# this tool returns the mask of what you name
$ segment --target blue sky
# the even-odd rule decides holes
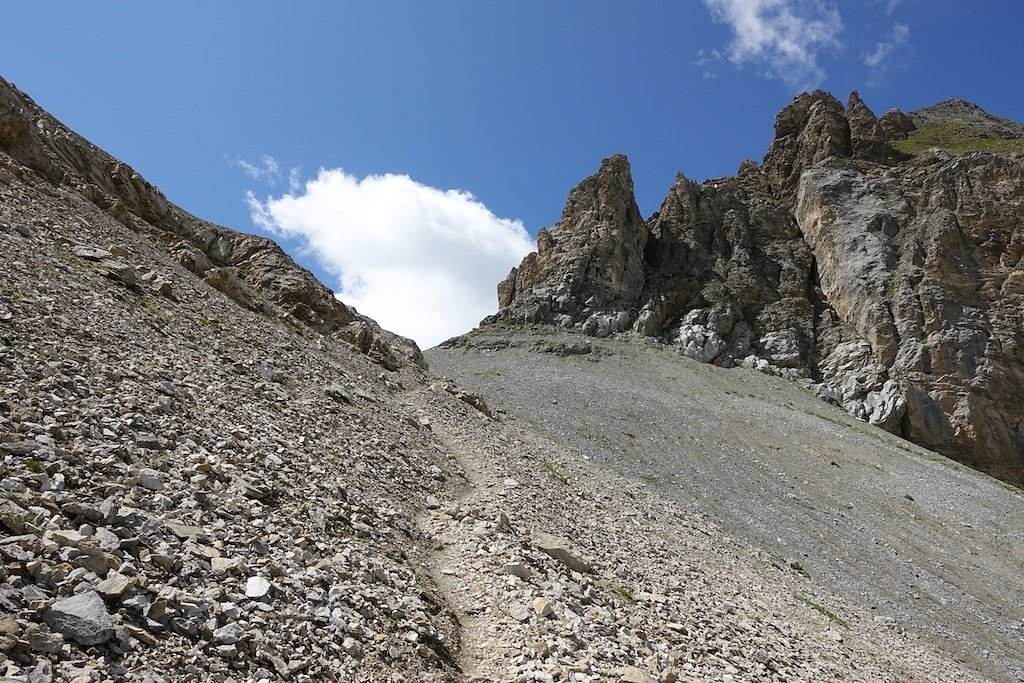
[[[376,2],[351,2],[16,3],[4,8],[6,32],[0,47],[0,72],[66,124],[137,169],[176,202],[206,220],[278,237],[295,257],[362,311],[427,345],[466,329],[495,306],[494,286],[540,228],[557,222],[567,192],[612,152],[629,155],[642,213],[654,212],[678,171],[696,179],[732,174],[744,158],[760,159],[771,137],[774,114],[804,88],[823,87],[843,99],[855,88],[878,114],[894,106],[908,111],[954,96],[970,99],[993,113],[1024,121],[1018,66],[1024,62],[1024,2],[1006,0],[966,3],[943,0],[710,0],[682,2]]]

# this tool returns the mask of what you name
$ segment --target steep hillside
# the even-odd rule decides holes
[[[42,683],[53,681],[544,681],[657,683],[720,681],[1007,681],[1019,676],[1021,607],[1006,596],[1020,593],[1019,497],[980,475],[954,472],[919,454],[888,464],[890,445],[870,446],[835,460],[849,471],[850,481],[830,479],[831,466],[795,462],[783,473],[840,495],[878,484],[879,512],[851,501],[857,514],[902,513],[910,495],[906,534],[869,517],[862,536],[842,531],[848,558],[873,557],[875,577],[891,573],[922,588],[882,586],[873,602],[834,577],[810,539],[830,536],[841,515],[802,516],[801,501],[770,487],[758,493],[765,508],[800,521],[784,549],[744,530],[750,507],[731,517],[697,502],[651,462],[665,447],[652,437],[649,457],[609,459],[580,440],[588,419],[578,411],[550,414],[563,425],[530,424],[533,403],[523,399],[523,419],[495,410],[479,395],[428,374],[418,348],[350,310],[271,242],[203,222],[175,207],[137,173],[75,135],[7,83],[0,82],[0,660],[0,681]],[[940,515],[935,501],[959,487],[986,497],[987,506]],[[785,392],[785,385],[762,375],[722,374],[729,391]],[[727,444],[737,432],[738,413],[716,415],[699,436]],[[839,439],[834,424],[796,423],[809,444]],[[767,432],[751,449],[792,448],[790,433]],[[933,637],[955,606],[966,622],[946,641]],[[641,344],[609,344],[603,352],[631,363]],[[936,554],[952,534],[976,555]],[[621,413],[636,417],[637,399],[611,392]],[[572,354],[585,343],[551,338],[553,351]],[[670,356],[657,348],[644,357],[656,372]],[[475,381],[474,364],[437,356]],[[679,426],[686,418],[667,402],[664,418]],[[508,346],[516,330],[502,330],[490,343]],[[766,419],[785,409],[766,401]]]
[[[795,382],[745,368],[724,369],[678,356],[672,347],[633,334],[600,340],[548,326],[513,326],[492,325],[426,352],[432,368],[481,394],[511,421],[536,429],[569,450],[572,467],[607,469],[625,475],[638,495],[676,506],[681,513],[698,515],[730,536],[761,549],[770,575],[792,579],[787,589],[826,607],[840,619],[872,632],[872,637],[904,630],[992,680],[1018,681],[1024,674],[1024,529],[1024,496],[1016,489],[893,436],[820,401]],[[571,497],[579,487],[568,466],[551,459],[552,466],[538,474]]]
[[[774,139],[761,165],[744,161],[737,176],[696,183],[680,175],[657,213],[644,222],[636,209],[628,162],[622,155],[604,160],[599,171],[571,192],[560,223],[538,235],[537,249],[498,286],[499,312],[487,321],[545,323],[599,337],[627,331],[658,339],[688,357],[726,367],[741,365],[800,380],[826,400],[871,423],[1020,486],[1024,483],[1024,250],[1024,156],[971,151],[962,138],[947,146],[961,155],[930,147],[913,156],[899,151],[938,125],[969,131],[972,137],[1016,144],[1021,127],[957,100],[907,115],[895,110],[878,119],[853,92],[846,107],[821,91],[797,97],[776,119]]]
[[[0,155],[0,242],[4,256],[0,295],[0,533],[0,612],[0,646],[9,681],[171,680],[379,680],[398,670],[416,679],[456,680],[457,623],[428,583],[418,579],[413,558],[424,545],[413,516],[427,495],[440,495],[460,474],[402,396],[406,386],[424,383],[417,349],[357,317],[271,243],[190,219],[168,203],[148,214],[140,209],[161,195],[136,174],[97,152],[5,86],[1,88],[4,151]],[[105,184],[145,200],[96,199]],[[362,347],[352,329],[365,329],[373,338]]]
[[[11,159],[10,174],[34,184],[38,181],[60,187],[87,201],[134,232],[149,233],[163,249],[189,270],[244,307],[281,320],[287,324],[338,335],[388,369],[396,369],[403,359],[421,363],[421,353],[413,342],[381,329],[375,322],[349,309],[307,271],[300,267],[271,240],[242,233],[198,219],[167,200],[161,192],[130,167],[107,154],[62,125],[14,87],[0,77],[0,147]]]

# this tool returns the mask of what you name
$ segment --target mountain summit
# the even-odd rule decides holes
[[[854,91],[845,107],[830,94],[818,91],[798,96],[776,117],[774,138],[761,163],[743,162],[737,176],[696,183],[680,175],[658,211],[644,222],[637,214],[627,160],[620,155],[603,161],[600,170],[571,192],[559,224],[538,234],[537,249],[498,286],[499,312],[487,321],[543,323],[600,337],[627,331],[657,339],[688,357],[726,367],[745,365],[798,381],[826,400],[871,423],[1020,486],[1024,483],[1024,260],[1024,235],[1019,218],[1024,210],[1024,127],[954,99],[908,114],[893,109],[878,119]]]

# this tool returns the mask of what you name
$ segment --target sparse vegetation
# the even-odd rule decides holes
[[[801,595],[797,595],[796,598],[800,603],[818,612],[836,624],[847,629],[849,628],[849,623],[825,607]]]
[[[157,305],[150,300],[144,297],[139,297],[138,301],[141,308],[151,314],[157,317],[161,317],[162,313]]]
[[[542,462],[542,469],[553,478],[565,485],[569,485],[570,479],[559,470],[555,464],[548,461]]]
[[[909,135],[907,139],[892,142],[892,146],[905,154],[918,155],[932,148],[938,148],[956,154],[961,154],[978,151],[1000,153],[1024,152],[1024,139],[1003,139],[990,137],[983,131],[967,125],[945,121],[924,124]]]
[[[635,598],[629,589],[624,586],[616,586],[616,592],[622,597],[629,602],[632,603],[636,602]]]

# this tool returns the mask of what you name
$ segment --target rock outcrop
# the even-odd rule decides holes
[[[647,228],[635,201],[629,165],[625,156],[617,155],[603,161],[598,173],[586,179],[571,192],[558,225],[538,233],[538,250],[526,258],[498,287],[501,316],[525,322],[553,321],[564,327],[580,326],[590,334],[602,336],[628,329],[628,312],[634,305],[644,282],[644,251],[647,240]]]
[[[921,126],[969,128],[974,139],[1022,137],[1024,127],[956,99],[908,115],[893,109],[879,120],[854,91],[846,107],[826,92],[800,95],[776,117],[775,136],[761,165],[745,161],[736,177],[696,183],[680,175],[660,208],[645,224],[636,220],[627,162],[620,155],[604,161],[599,172],[572,192],[559,225],[539,235],[537,250],[499,286],[499,313],[488,320],[547,323],[597,336],[629,330],[676,345],[684,356],[725,366],[743,364],[805,381],[820,396],[881,427],[1019,485],[1024,484],[1024,355],[1022,234],[1020,216],[1024,208],[1024,158],[1019,154],[925,152],[914,157],[897,148]],[[615,188],[613,202],[597,200],[596,187]]]
[[[878,175],[875,169],[835,158],[809,171],[802,177],[797,215],[804,235],[816,256],[823,290],[837,314],[870,344],[875,359],[885,368],[885,375],[905,389],[906,413],[897,431],[912,440],[1020,484],[1024,479],[1024,435],[1021,431],[1021,393],[1024,382],[1022,297],[1018,285],[1022,278],[1020,212],[1024,199],[1024,159],[977,153],[958,157],[937,156]]]

